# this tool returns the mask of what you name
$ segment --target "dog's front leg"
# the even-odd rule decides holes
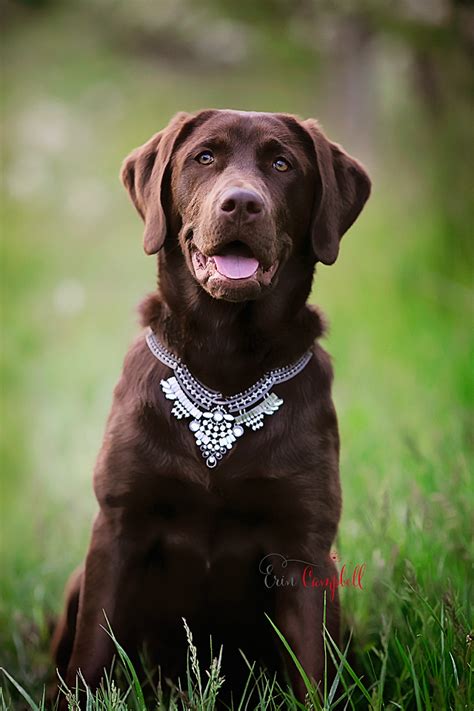
[[[135,631],[138,627],[136,606],[139,599],[140,576],[132,547],[121,537],[120,528],[113,520],[100,511],[94,524],[90,547],[86,559],[82,582],[74,645],[67,672],[66,681],[69,686],[75,686],[78,669],[91,690],[97,688],[105,670],[109,670],[116,650],[110,636],[105,630],[109,622],[113,632],[121,644],[136,646]]]
[[[276,592],[275,619],[276,625],[285,637],[310,680],[318,686],[323,694],[325,679],[329,690],[336,671],[330,655],[331,644],[329,640],[325,653],[323,633],[324,607],[325,609],[325,625],[334,643],[339,644],[339,598],[337,588],[337,570],[332,560],[328,557],[316,561],[309,569],[299,562],[289,563],[283,572],[286,581],[292,583],[278,587]],[[307,692],[303,679],[290,655],[284,653],[285,663],[295,693],[298,699],[303,702]],[[323,603],[326,592],[326,605]]]

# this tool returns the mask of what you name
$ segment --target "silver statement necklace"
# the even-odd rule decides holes
[[[308,363],[312,356],[312,351],[308,350],[295,362],[287,366],[269,371],[253,385],[244,391],[228,397],[205,386],[193,376],[185,364],[162,345],[150,328],[146,338],[148,346],[155,357],[174,371],[173,376],[162,380],[160,384],[166,398],[174,402],[171,412],[179,421],[183,418],[192,418],[188,426],[193,433],[197,444],[208,467],[213,469],[228,451],[232,449],[238,439],[244,435],[246,428],[256,431],[263,426],[265,416],[273,415],[283,404],[283,400],[270,391],[274,385],[291,379],[300,373]]]

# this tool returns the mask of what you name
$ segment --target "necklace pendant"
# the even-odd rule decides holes
[[[189,428],[194,435],[197,444],[209,468],[215,468],[224,455],[230,450],[235,442],[237,437],[243,435],[243,428],[239,425],[235,425],[235,417],[222,408],[217,407],[214,411],[206,411],[202,413],[202,417],[193,419],[189,424]]]
[[[164,396],[172,402],[171,414],[178,420],[191,418],[188,427],[193,434],[197,445],[206,464],[211,469],[215,468],[222,459],[235,445],[238,439],[244,435],[246,429],[256,431],[263,427],[266,418],[276,413],[283,404],[283,400],[270,390],[274,385],[286,381],[296,376],[305,368],[312,356],[311,350],[302,355],[298,361],[287,366],[270,371],[251,387],[244,391],[225,398],[219,393],[206,387],[192,375],[184,363],[165,348],[150,330],[146,339],[149,347],[154,356],[173,371],[173,375],[160,383]]]
[[[197,445],[208,468],[215,468],[220,461],[233,447],[238,439],[245,434],[245,426],[255,431],[263,426],[264,415],[273,414],[284,402],[273,394],[268,395],[260,404],[248,410],[242,410],[236,417],[228,411],[223,403],[216,404],[214,409],[201,410],[192,402],[175,376],[161,381],[161,387],[166,398],[174,402],[171,412],[177,420],[191,417],[188,427],[193,434]]]

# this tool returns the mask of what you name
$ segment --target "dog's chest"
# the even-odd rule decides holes
[[[280,390],[284,405],[276,414],[267,417],[261,430],[245,432],[235,447],[211,470],[204,463],[187,420],[163,414],[170,403],[166,400],[147,418],[138,419],[134,437],[135,446],[119,448],[120,458],[112,445],[96,480],[96,492],[102,507],[113,509],[111,513],[119,528],[119,539],[126,545],[131,541],[136,559],[140,561],[152,588],[182,585],[197,595],[201,586],[213,589],[224,578],[235,579],[235,591],[240,584],[247,588],[260,579],[259,562],[270,552],[297,559],[306,556],[309,536],[327,524],[328,510],[338,511],[337,452],[332,435],[335,425],[322,422],[311,399],[282,386]]]
[[[261,561],[270,553],[285,555],[296,555],[304,541],[310,513],[306,502],[298,496],[291,495],[287,481],[274,479],[220,480],[215,476],[213,485],[207,488],[195,483],[166,478],[156,480],[156,486],[148,490],[146,499],[136,511],[125,513],[123,519],[122,541],[133,538],[136,558],[142,561],[148,583],[152,587],[186,589],[191,597],[199,596],[206,589],[206,595],[219,597],[223,581],[231,581],[231,590],[226,586],[226,595],[235,594],[240,600],[264,582],[259,571]]]

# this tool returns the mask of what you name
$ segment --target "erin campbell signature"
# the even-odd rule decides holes
[[[366,569],[366,563],[348,566],[344,563],[339,572],[330,576],[318,575],[318,571],[323,567],[319,564],[297,559],[290,559],[278,553],[270,553],[260,560],[259,571],[263,576],[264,585],[268,588],[297,587],[301,586],[310,589],[325,589],[329,590],[331,601],[334,601],[337,588],[351,587],[363,590],[362,582]],[[332,553],[330,557],[335,561],[339,560],[336,553]]]

